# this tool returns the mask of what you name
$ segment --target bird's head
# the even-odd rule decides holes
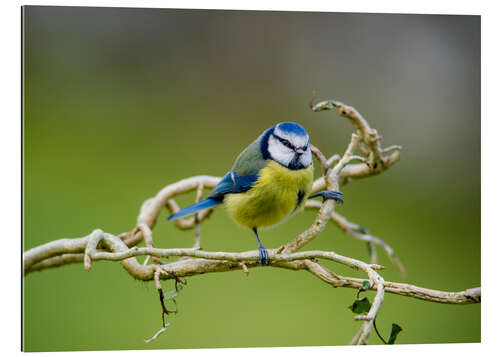
[[[267,130],[262,136],[261,149],[263,155],[265,159],[271,159],[290,169],[296,170],[305,168],[311,165],[312,161],[312,157],[309,142],[309,138],[308,134],[304,128],[298,124],[293,122],[282,122]]]

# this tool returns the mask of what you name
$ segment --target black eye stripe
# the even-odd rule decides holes
[[[273,133],[272,135],[282,143],[282,144],[291,149],[294,149],[294,146],[287,140],[278,136]]]

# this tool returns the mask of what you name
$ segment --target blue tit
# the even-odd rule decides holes
[[[306,199],[311,193],[313,181],[313,171],[312,156],[309,141],[309,135],[303,127],[293,122],[282,122],[266,130],[252,143],[240,153],[231,169],[220,181],[206,199],[185,208],[170,216],[168,220],[174,220],[224,203],[231,218],[240,224],[253,230],[257,240],[261,265],[269,265],[268,253],[261,242],[257,232],[259,228],[275,225],[283,221],[302,208],[305,204]],[[341,193],[336,191],[322,191],[309,197],[321,196],[325,199],[333,199],[342,202]]]

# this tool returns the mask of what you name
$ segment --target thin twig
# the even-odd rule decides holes
[[[327,200],[322,203],[314,223],[305,231],[285,246],[284,252],[288,253],[292,253],[303,247],[321,233],[325,227],[327,222],[333,211],[335,204],[335,200]],[[357,143],[358,135],[352,134],[351,141],[346,151],[341,159],[336,164],[333,168],[324,172],[324,179],[328,190],[339,190],[339,172],[351,161],[354,149]],[[320,161],[324,161],[324,155],[317,149],[317,155]]]
[[[168,324],[162,325],[164,326],[160,329],[149,339],[143,340],[147,343],[149,343],[156,339],[159,335],[165,331],[170,324],[171,323],[166,323]]]
[[[314,154],[320,163],[322,167],[323,176],[327,174],[330,167],[328,161],[322,152],[315,146],[311,144],[310,147],[312,154]]]
[[[372,258],[371,262],[376,264],[376,260],[373,259],[374,252],[373,244],[381,246],[391,260],[398,268],[401,274],[405,277],[406,273],[404,267],[391,246],[390,246],[378,237],[372,235],[363,227],[357,224],[351,222],[346,218],[334,211],[332,211],[331,216],[332,221],[343,231],[355,238],[366,242],[372,245],[370,255]],[[320,208],[322,203],[312,200],[308,200],[305,205],[305,208]]]
[[[250,275],[249,274],[249,271],[247,265],[244,263],[246,262],[240,261],[239,264],[242,268],[246,276]]]
[[[193,248],[200,249],[201,245],[200,224],[200,212],[196,213],[194,217],[195,223],[195,242]],[[203,189],[204,189],[203,183],[200,183],[197,189],[196,199],[195,201],[196,203],[200,202],[203,193]]]
[[[390,146],[381,150],[382,153],[386,153],[396,150],[400,150],[398,151],[402,150],[402,146],[400,145],[393,145],[391,146]]]
[[[384,299],[385,290],[384,281],[382,277],[377,273],[374,277],[376,289],[376,293],[375,297],[368,314],[364,315],[359,315],[355,317],[355,320],[364,320],[361,333],[357,342],[358,345],[363,345],[368,344],[368,340],[371,330],[374,321],[381,307],[382,303]]]
[[[174,224],[180,229],[195,229],[195,242],[193,248],[167,249],[154,248],[152,230],[165,206],[172,214],[180,210],[173,197],[196,190],[196,202],[200,201],[204,188],[212,188],[220,181],[220,177],[206,176],[195,176],[166,186],[154,197],[147,200],[142,204],[135,228],[129,232],[123,232],[117,236],[97,229],[85,237],[73,239],[61,239],[27,250],[23,256],[23,274],[83,261],[85,269],[89,270],[93,261],[99,260],[118,261],[131,276],[140,280],[154,280],[159,294],[162,307],[162,328],[148,342],[154,339],[170,325],[165,323],[164,315],[169,313],[165,305],[161,280],[175,279],[177,288],[183,277],[214,272],[221,272],[242,269],[247,275],[250,268],[260,267],[258,251],[251,251],[235,253],[225,252],[209,252],[200,250],[200,226],[204,219],[208,218],[212,210],[208,209],[197,213],[194,217],[176,220]],[[334,211],[335,203],[332,199],[323,203],[308,200],[305,207],[319,209],[315,219],[311,226],[286,245],[268,251],[271,267],[307,271],[331,286],[365,289],[366,279],[342,276],[337,274],[318,263],[319,259],[329,260],[362,271],[367,275],[370,285],[368,289],[377,291],[368,314],[355,316],[355,320],[363,321],[362,325],[351,344],[367,344],[372,325],[377,333],[375,322],[386,292],[434,302],[453,304],[472,304],[481,302],[481,287],[455,292],[445,292],[401,283],[385,281],[378,271],[384,268],[376,263],[377,259],[375,245],[381,246],[403,273],[404,271],[392,248],[380,239],[370,234],[363,227],[351,222]],[[350,120],[356,130],[343,156],[333,155],[328,159],[318,148],[311,146],[312,151],[320,162],[324,176],[314,181],[312,190],[313,194],[323,189],[337,190],[351,180],[376,175],[386,170],[399,160],[401,147],[396,145],[381,149],[381,136],[368,123],[357,110],[340,102],[331,100],[313,104],[311,99],[310,107],[314,111],[337,109],[340,115]],[[296,252],[319,235],[330,218],[348,234],[367,243],[370,249],[370,263],[333,253],[319,250]],[[139,264],[136,257],[145,255],[151,257],[155,264]],[[158,258],[178,256],[186,259],[165,263]],[[137,246],[144,238],[147,247],[141,248]],[[357,148],[363,156],[354,154]],[[359,164],[351,164],[356,160],[363,162]]]
[[[139,231],[142,233],[146,246],[146,247],[150,248],[154,248],[153,242],[152,231],[149,226],[144,223],[139,223],[136,227],[132,232],[132,234],[134,234]],[[145,260],[143,264],[143,265],[147,265],[148,262],[150,257],[152,261],[156,263],[162,264],[163,262],[156,257],[152,257],[148,255]]]
[[[387,344],[386,340],[382,337],[377,328],[376,323],[376,319],[374,319],[373,324],[374,329],[376,333],[380,339],[384,344]]]
[[[197,259],[189,259],[184,261],[167,263],[163,266],[180,277],[190,276],[212,272],[220,272],[243,269],[239,263],[238,258],[245,262],[247,268],[258,268],[258,251],[251,251],[239,253],[207,252],[187,248],[182,252],[187,256],[205,254],[205,258]],[[92,234],[82,238],[69,239],[69,241],[79,242],[79,246],[68,244],[68,239],[57,240],[28,251],[24,253],[25,260],[35,261],[24,272],[25,274],[63,265],[69,263],[83,262],[85,249]],[[466,304],[479,303],[481,299],[481,292],[479,287],[457,292],[449,292],[430,289],[403,283],[391,282],[384,282],[386,292],[429,301],[450,304]],[[357,289],[362,288],[364,279],[341,276],[330,271],[317,263],[311,262],[303,258],[310,257],[324,258],[320,255],[303,252],[298,255],[290,257],[283,254],[275,255],[271,266],[294,270],[307,270],[325,282],[335,287],[345,287]],[[142,266],[133,256],[128,258],[131,252],[138,251],[131,255],[157,254],[147,248],[129,248],[117,237],[100,231],[105,240],[114,240],[115,244],[105,244],[109,252],[128,253],[121,257],[102,257],[92,260],[104,260],[124,258],[120,261],[130,275],[139,280],[153,280],[155,271],[155,265]],[[34,256],[39,250],[44,250],[45,246],[61,252],[50,257],[44,258]],[[78,254],[64,252],[66,247],[70,251],[78,248],[82,253]],[[161,274],[160,279],[173,279],[170,274]],[[228,260],[224,254],[233,254],[234,260]],[[275,260],[281,255],[286,257],[280,261]],[[288,261],[292,258],[297,258],[297,261]],[[160,252],[164,250],[157,248],[153,248]],[[95,255],[103,251],[97,250]],[[137,250],[144,249],[143,253]],[[206,259],[210,256],[215,259]],[[333,252],[323,252],[329,254]]]

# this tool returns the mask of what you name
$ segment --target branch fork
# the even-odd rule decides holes
[[[248,276],[249,269],[260,268],[258,251],[237,252],[209,252],[201,249],[201,224],[212,214],[212,209],[203,210],[190,218],[183,218],[173,222],[180,230],[195,229],[193,248],[177,248],[163,249],[155,247],[153,241],[153,229],[164,208],[171,213],[176,213],[179,209],[174,196],[196,191],[195,202],[200,202],[204,189],[212,189],[221,178],[201,175],[188,178],[164,187],[156,196],[147,200],[142,204],[135,227],[130,231],[115,235],[96,229],[86,237],[53,241],[26,251],[23,256],[23,273],[27,274],[72,263],[84,263],[85,270],[90,270],[93,261],[101,260],[118,261],[133,278],[146,281],[153,280],[158,291],[162,308],[162,328],[148,342],[153,340],[168,327],[163,317],[171,311],[166,310],[161,280],[176,279],[176,289],[181,277],[235,270],[242,270]],[[366,315],[358,315],[353,318],[363,323],[351,344],[366,344],[384,299],[385,292],[436,302],[452,304],[466,304],[479,303],[481,299],[481,288],[474,288],[459,292],[444,292],[396,282],[386,282],[379,273],[384,267],[378,264],[376,246],[381,247],[404,275],[404,269],[392,248],[381,239],[372,235],[363,227],[350,221],[335,211],[335,200],[328,199],[323,202],[308,200],[305,208],[319,210],[311,226],[285,245],[269,250],[270,267],[307,271],[331,286],[366,290],[366,279],[341,276],[323,266],[320,260],[329,260],[363,272],[367,276],[370,290],[376,290],[374,301]],[[340,116],[349,119],[355,130],[343,156],[336,154],[328,158],[316,147],[311,144],[311,150],[321,165],[323,176],[313,183],[312,194],[325,189],[335,191],[352,180],[364,178],[379,174],[388,169],[399,160],[401,146],[393,145],[383,149],[381,145],[381,136],[368,123],[355,108],[333,100],[323,101],[313,105],[311,100],[310,107],[314,112],[337,109]],[[332,252],[320,251],[299,251],[321,233],[330,219],[344,232],[368,244],[370,255],[369,263]],[[176,256],[183,258],[176,261],[166,262],[160,259]],[[147,256],[142,265],[137,260],[137,256]],[[144,239],[145,247],[137,247]]]

